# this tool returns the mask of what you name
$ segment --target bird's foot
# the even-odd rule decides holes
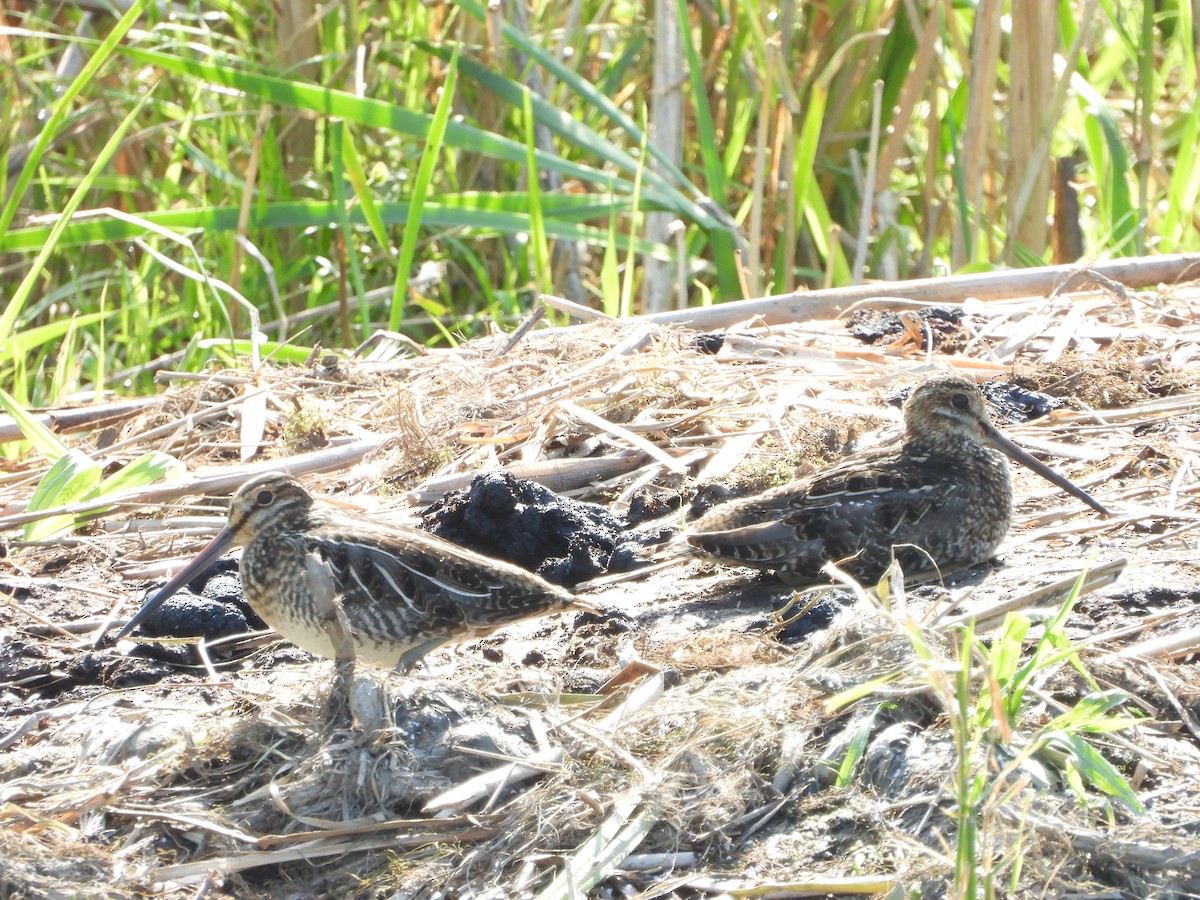
[[[343,728],[351,728],[355,726],[353,711],[354,660],[340,660],[335,663],[334,674],[328,694],[321,708],[320,720],[324,729],[331,732]]]
[[[353,661],[337,661],[335,665],[334,673],[328,694],[321,708],[320,719],[322,730],[328,734],[341,730],[350,730],[369,736],[385,730],[388,724],[388,696],[385,677],[365,666],[357,667]]]

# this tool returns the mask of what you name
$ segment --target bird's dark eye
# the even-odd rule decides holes
[[[274,498],[273,492],[269,490],[261,490],[256,499],[257,505],[262,506],[268,506],[273,502]]]
[[[969,408],[969,399],[967,395],[962,393],[955,393],[951,400],[952,404],[956,409],[965,410]]]

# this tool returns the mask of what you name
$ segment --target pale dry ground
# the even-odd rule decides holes
[[[1200,761],[1199,578],[1190,541],[1197,519],[1200,380],[1196,289],[1120,297],[1101,293],[973,305],[956,355],[921,351],[919,324],[894,345],[865,347],[834,320],[734,329],[715,357],[692,347],[693,333],[636,322],[531,332],[506,351],[504,336],[443,352],[350,360],[314,360],[310,369],[222,372],[200,382],[176,377],[155,404],[71,439],[118,459],[161,448],[188,461],[188,480],[141,491],[73,538],[37,548],[11,542],[0,578],[10,598],[0,614],[0,894],[101,896],[569,896],[568,881],[599,896],[692,897],[763,890],[945,893],[954,858],[953,750],[945,707],[928,688],[928,668],[951,670],[951,624],[973,614],[985,635],[999,627],[1005,608],[1057,608],[1063,593],[1031,594],[1088,569],[1110,575],[1081,597],[1067,627],[1096,686],[1126,691],[1139,724],[1093,742],[1133,785],[1148,812],[1139,817],[1089,791],[1090,808],[1078,803],[1052,767],[1015,773],[980,803],[982,866],[1016,894],[1185,897],[1200,894]],[[774,637],[787,590],[772,578],[688,559],[586,587],[584,596],[612,613],[524,622],[479,643],[436,651],[414,676],[357,679],[357,732],[321,719],[330,666],[277,643],[245,649],[207,674],[129,658],[132,643],[90,651],[100,620],[133,612],[142,582],[178,566],[211,534],[220,510],[194,507],[201,492],[225,495],[252,471],[285,464],[317,491],[400,520],[483,469],[501,466],[620,511],[639,493],[685,497],[710,481],[757,488],[838,457],[898,416],[880,397],[933,366],[985,377],[1020,379],[1072,400],[1072,409],[1008,431],[1114,510],[1106,521],[1032,476],[1018,472],[1018,518],[997,568],[981,567],[948,587],[826,604],[834,624]],[[1029,732],[1091,690],[1065,662],[1039,682],[1021,726]],[[0,478],[0,526],[19,526],[39,469],[27,460]],[[897,675],[882,709],[876,696],[834,712],[826,703],[837,692],[889,671]],[[843,788],[832,768],[857,733],[870,735],[861,767]],[[922,667],[909,634],[923,634],[935,661]],[[987,778],[998,771],[977,747],[975,761]],[[684,513],[663,508],[661,522],[682,525]]]

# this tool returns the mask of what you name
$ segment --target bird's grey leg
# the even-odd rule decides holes
[[[332,597],[320,620],[322,628],[329,639],[334,652],[335,673],[326,710],[326,720],[334,721],[349,710],[352,726],[358,728],[359,716],[355,713],[353,698],[353,679],[355,667],[355,655],[349,622],[342,607],[339,597]]]
[[[356,656],[353,641],[351,628],[329,567],[318,555],[310,553],[306,559],[306,572],[309,590],[318,622],[330,643],[335,661],[335,673],[330,695],[326,704],[325,717],[330,723],[344,715],[344,710],[350,710],[352,724],[357,724],[352,707],[352,683]]]
[[[334,660],[339,670],[346,668],[349,672],[353,671],[355,656],[350,624],[341,605],[340,598],[335,597],[331,600],[328,608],[322,617],[321,625],[329,638],[334,651]]]
[[[426,640],[407,649],[400,657],[394,670],[400,673],[406,673],[427,654],[448,641],[449,637],[435,637]]]

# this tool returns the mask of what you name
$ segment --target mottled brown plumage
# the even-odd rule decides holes
[[[1094,499],[1002,436],[991,422],[976,384],[958,375],[942,374],[930,378],[914,387],[904,407],[904,434],[899,441],[849,458],[808,477],[758,495],[718,506],[693,524],[686,538],[691,545],[724,563],[774,570],[790,582],[823,582],[822,567],[831,561],[861,581],[874,582],[895,557],[908,575],[936,568],[944,571],[976,564],[991,557],[1009,530],[1013,512],[1011,479],[1008,464],[998,449],[1104,514],[1108,512]]]
[[[322,506],[294,479],[277,473],[252,478],[233,496],[226,526],[195,560],[152,597],[119,634],[123,637],[151,615],[158,606],[234,544],[246,547],[239,566],[244,592],[255,612],[284,637],[311,653],[345,662],[354,657],[378,666],[406,668],[441,644],[477,638],[513,621],[570,608],[576,602],[570,593],[519,567],[477,554],[422,531],[338,514]]]

